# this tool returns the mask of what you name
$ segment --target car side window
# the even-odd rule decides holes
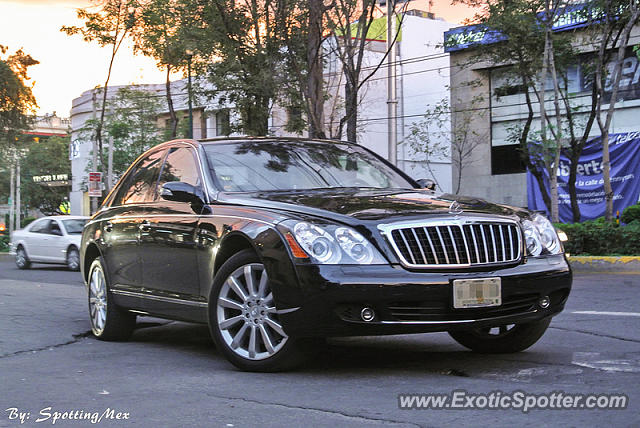
[[[155,192],[158,175],[165,151],[160,150],[153,153],[136,164],[125,178],[117,192],[111,205],[114,206],[129,204],[149,202],[155,198]]]
[[[47,232],[49,234],[60,236],[62,235],[62,232],[60,226],[57,221],[52,220],[51,222],[50,220],[49,228]]]
[[[190,184],[196,187],[201,187],[201,180],[197,163],[193,150],[185,147],[179,147],[170,149],[170,150],[163,167],[158,182],[158,190],[164,184],[168,182],[178,181]]]
[[[50,221],[52,220],[46,219],[42,220],[40,220],[36,222],[30,227],[29,231],[33,233],[48,233]]]

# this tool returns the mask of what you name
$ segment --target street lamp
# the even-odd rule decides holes
[[[192,93],[191,70],[191,63],[193,54],[193,50],[186,50],[185,52],[187,56],[188,66],[188,101],[189,123],[188,136],[191,140],[193,137],[193,118],[192,97]]]

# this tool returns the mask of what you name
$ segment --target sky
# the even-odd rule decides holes
[[[107,48],[101,48],[97,44],[84,42],[81,36],[68,36],[60,31],[61,26],[82,25],[76,16],[76,8],[89,6],[89,1],[83,0],[0,0],[0,45],[8,46],[9,54],[21,48],[41,63],[29,68],[30,82],[33,86],[33,92],[38,103],[38,115],[55,113],[61,117],[68,117],[73,99],[78,97],[85,91],[104,84],[111,51]],[[110,85],[123,85],[135,83],[162,83],[165,79],[165,73],[156,68],[154,60],[141,56],[134,56],[130,47],[123,44],[115,62]],[[431,9],[437,16],[455,24],[473,15],[465,6],[450,6],[451,0],[434,0]],[[429,0],[415,0],[416,7],[408,8],[425,8]]]

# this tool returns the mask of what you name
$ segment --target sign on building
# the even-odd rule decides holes
[[[640,131],[627,133],[611,134],[609,138],[611,167],[610,176],[614,194],[613,201],[613,211],[623,211],[626,207],[637,203],[640,196]],[[606,203],[604,189],[601,137],[597,137],[587,142],[578,163],[576,183],[577,198],[580,209],[582,221],[595,219],[604,216]],[[572,223],[572,215],[568,184],[570,161],[564,152],[560,160],[558,171],[558,188],[559,218],[561,222]],[[528,204],[529,209],[547,211],[540,189],[533,175],[527,172]],[[549,190],[548,176],[545,171],[544,182]]]
[[[89,180],[88,191],[89,197],[102,197],[102,172],[89,172]]]

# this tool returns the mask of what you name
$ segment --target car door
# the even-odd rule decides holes
[[[108,210],[108,214],[101,225],[103,230],[102,234],[105,244],[104,256],[110,278],[111,286],[116,287],[134,289],[140,289],[142,285],[142,270],[140,248],[139,244],[140,228],[146,213],[146,205],[150,200],[149,193],[155,190],[159,170],[163,160],[164,150],[159,150],[151,153],[136,163],[119,182],[115,195]]]
[[[48,233],[51,220],[47,218],[37,220],[28,227],[24,236],[24,240],[28,257],[32,261],[48,261],[46,257],[47,251],[47,244],[50,237]]]
[[[195,150],[187,145],[170,148],[161,171],[153,202],[149,204],[144,223],[141,227],[140,240],[142,263],[143,286],[155,293],[178,295],[183,298],[190,299],[199,294],[199,284],[196,248],[196,233],[202,206],[183,202],[167,201],[159,196],[161,186],[168,181],[181,181],[199,188],[203,185]]]
[[[47,246],[46,247],[47,256],[51,262],[64,262],[66,257],[66,247],[68,242],[63,235],[62,229],[60,224],[56,219],[52,219],[49,224],[48,232],[49,238],[46,242]]]

